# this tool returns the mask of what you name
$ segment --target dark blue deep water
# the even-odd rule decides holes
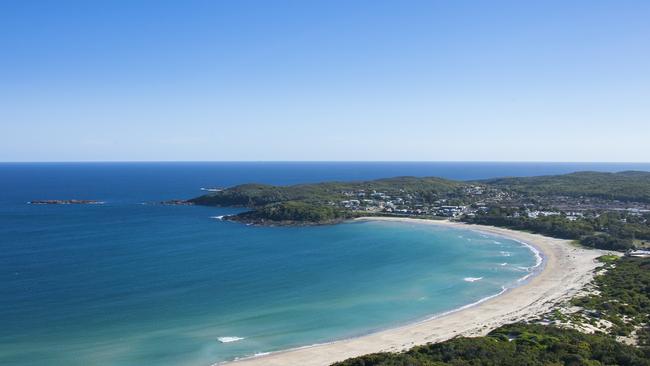
[[[0,164],[0,365],[205,365],[242,356],[349,337],[400,324],[466,305],[516,284],[536,262],[534,254],[519,242],[463,230],[400,223],[368,222],[304,228],[271,228],[253,227],[210,219],[235,209],[150,205],[141,203],[201,195],[200,187],[225,186],[249,182],[288,184],[334,180],[355,180],[407,175],[470,179],[564,173],[579,170],[650,170],[650,164],[462,163],[87,163],[25,164]],[[25,204],[33,199],[94,199],[107,202],[103,205],[47,206]]]

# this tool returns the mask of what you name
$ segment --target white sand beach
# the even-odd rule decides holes
[[[385,351],[401,351],[416,345],[442,341],[458,336],[480,336],[504,324],[535,318],[551,309],[554,305],[571,297],[593,278],[593,270],[599,265],[594,259],[606,252],[596,250],[582,249],[573,245],[567,240],[556,239],[534,234],[493,227],[452,222],[403,218],[380,218],[372,217],[358,220],[383,220],[435,225],[445,225],[476,230],[508,237],[532,245],[540,251],[544,258],[544,266],[540,273],[522,285],[473,306],[435,318],[354,338],[323,344],[276,352],[257,357],[244,359],[228,363],[237,366],[286,366],[290,365],[313,366],[329,365],[334,362],[370,353]]]

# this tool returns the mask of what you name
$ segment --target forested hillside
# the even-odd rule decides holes
[[[502,189],[509,189],[523,194],[548,196],[553,195],[582,196],[627,201],[650,202],[650,172],[634,171],[615,173],[591,172],[579,172],[562,175],[510,178],[503,178],[484,180],[480,182]]]

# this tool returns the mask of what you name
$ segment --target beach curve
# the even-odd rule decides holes
[[[535,234],[507,229],[481,225],[473,225],[445,220],[428,220],[408,218],[376,217],[363,217],[355,220],[390,221],[449,226],[483,232],[519,241],[539,251],[544,258],[543,267],[538,274],[519,286],[449,312],[431,317],[425,320],[353,338],[269,353],[256,357],[251,357],[217,364],[239,366],[279,366],[291,365],[324,366],[349,358],[377,352],[396,352],[408,349],[417,345],[440,342],[458,336],[481,336],[502,325],[514,322],[533,319],[550,310],[555,305],[573,296],[579,291],[593,278],[594,269],[598,266],[596,258],[606,252],[593,249],[583,249],[571,244],[569,240],[557,239]]]

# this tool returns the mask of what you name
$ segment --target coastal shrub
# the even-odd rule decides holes
[[[650,360],[644,352],[634,347],[622,344],[607,336],[584,334],[574,330],[531,324],[513,324],[498,328],[485,337],[467,338],[461,337],[435,344],[415,347],[403,353],[378,353],[350,359],[333,364],[337,366],[438,366],[446,365],[453,366],[507,366],[578,365],[582,366],[601,365],[644,366],[650,365]]]
[[[619,259],[619,256],[615,255],[603,255],[597,258],[596,258],[599,262],[604,263],[610,263],[614,262]]]
[[[594,235],[589,235],[584,237],[580,239],[580,243],[586,246],[606,250],[611,250],[624,251],[630,249],[634,247],[634,243],[631,239],[623,238],[618,238],[608,234],[598,234]]]
[[[642,327],[641,334],[650,320],[650,258],[638,258],[624,257],[606,264],[607,271],[593,279],[598,291],[597,293],[573,299],[572,303],[585,309],[588,314],[598,314],[600,318],[610,321],[615,325],[610,332],[617,335],[627,336],[637,328]]]

